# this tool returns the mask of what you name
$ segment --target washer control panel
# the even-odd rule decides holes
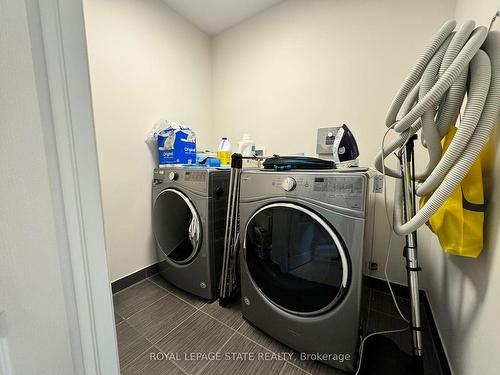
[[[263,173],[250,173],[242,175],[242,197],[252,199],[252,197],[259,198],[270,196],[281,196],[298,197],[308,200],[315,200],[335,206],[357,211],[364,211],[367,179],[363,174],[335,173],[303,173],[287,174],[286,172],[272,173],[261,172]]]

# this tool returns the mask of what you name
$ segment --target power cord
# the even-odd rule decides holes
[[[390,219],[387,202],[386,174],[385,171],[385,140],[389,132],[393,129],[397,122],[394,122],[386,131],[382,140],[382,156],[383,154],[382,163],[383,186],[384,202],[384,209],[387,221],[390,227],[388,244],[387,246],[386,257],[384,265],[384,275],[392,298],[395,306],[400,316],[405,322],[409,324],[409,320],[402,313],[392,288],[387,269],[391,253],[392,242],[394,231],[393,224]],[[399,333],[407,331],[410,327],[406,327],[401,329],[383,331],[373,332],[362,339],[360,346],[359,360],[358,368],[354,375],[358,375],[362,367],[362,361],[364,350],[364,346],[367,340],[373,336],[394,333]],[[409,130],[407,139],[399,149],[400,150],[402,149],[411,137],[411,133]]]
[[[408,319],[403,315],[398,304],[394,293],[391,286],[387,271],[387,267],[390,256],[391,250],[392,240],[393,234],[391,229],[390,233],[384,267],[384,272],[385,278],[395,305],[401,318],[407,323],[409,323]],[[362,339],[360,346],[359,362],[358,368],[355,375],[358,375],[361,369],[362,365],[362,360],[364,349],[365,342],[371,337],[378,335],[388,334],[393,333],[400,333],[409,330],[409,326],[401,329],[382,331],[375,332],[368,335]],[[384,187],[385,190],[385,184]]]
[[[386,131],[382,140],[382,145],[381,145],[383,160],[382,166],[383,182],[384,206],[387,222],[390,228],[389,235],[388,245],[387,246],[386,257],[384,265],[384,275],[394,303],[397,310],[402,319],[407,323],[409,323],[409,321],[404,315],[401,311],[392,288],[388,274],[388,264],[392,248],[392,241],[394,232],[393,224],[390,219],[390,216],[388,211],[387,196],[385,165],[384,159],[385,155],[385,141],[388,134],[394,127],[398,122],[394,122]],[[399,149],[400,150],[405,147],[406,144],[412,136],[411,131],[408,131],[408,136],[405,142]]]

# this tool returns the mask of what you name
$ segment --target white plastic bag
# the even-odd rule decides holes
[[[157,121],[152,128],[147,134],[145,142],[150,150],[155,165],[158,165],[158,158],[157,139],[158,133],[163,129],[168,127],[168,121],[162,119]]]

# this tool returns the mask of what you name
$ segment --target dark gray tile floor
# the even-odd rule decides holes
[[[241,318],[239,301],[225,308],[221,308],[217,302],[211,303],[178,289],[156,275],[114,294],[115,316],[121,370],[122,374],[130,375],[135,374],[161,375],[166,374],[273,374],[279,375],[290,374],[345,374],[318,362],[298,360],[297,353],[265,334]],[[374,331],[400,328],[406,326],[396,310],[389,294],[372,290],[370,296],[369,330]],[[431,347],[431,342],[428,334],[424,334],[424,344],[429,347],[427,353],[430,359],[426,365],[426,374],[439,375],[437,358]],[[401,349],[409,352],[411,348],[409,332],[388,335]],[[401,298],[397,300],[405,316],[409,313],[408,301]],[[236,353],[243,353],[241,357],[234,357]]]

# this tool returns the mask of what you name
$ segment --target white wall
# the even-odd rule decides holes
[[[268,153],[303,153],[315,155],[316,128],[347,123],[356,137],[361,151],[361,165],[373,165],[373,160],[381,145],[386,110],[403,79],[430,38],[443,22],[453,16],[454,1],[367,0],[363,1],[288,0],[216,36],[214,40],[213,61],[214,141],[223,134],[236,142],[244,132],[249,132],[258,144],[266,146]],[[384,260],[389,232],[380,195],[378,196],[374,260],[382,267]],[[402,253],[403,242],[398,237],[394,242],[391,275],[396,281],[405,282]],[[392,186],[389,186],[389,197],[392,197]],[[374,275],[382,276],[380,271]]]
[[[63,375],[77,373],[80,364],[78,358],[73,357],[71,337],[71,314],[65,302],[64,277],[66,265],[61,254],[67,249],[61,249],[56,226],[55,207],[52,194],[53,187],[44,142],[44,133],[37,93],[25,2],[17,0],[8,1],[2,0],[0,4],[0,119],[0,282],[0,374],[58,374]]]
[[[420,256],[422,263],[424,285],[430,300],[436,321],[454,374],[459,375],[479,374],[490,375],[499,374],[500,362],[499,352],[500,344],[500,327],[498,320],[500,309],[500,234],[498,230],[500,226],[500,155],[497,154],[491,190],[491,196],[487,197],[486,228],[486,244],[482,254],[475,260],[445,255],[436,238],[426,228],[420,232]],[[455,16],[458,22],[473,18],[479,24],[489,25],[491,18],[500,7],[498,0],[457,0]],[[498,20],[494,29],[500,30]]]
[[[147,133],[158,119],[162,118],[180,121],[193,128],[198,134],[199,148],[203,149],[211,135],[211,43],[209,37],[176,14],[160,0],[84,0],[88,45],[88,49],[102,192],[107,248],[111,279],[115,280],[156,262],[150,221],[151,187],[153,160],[144,142]]]

